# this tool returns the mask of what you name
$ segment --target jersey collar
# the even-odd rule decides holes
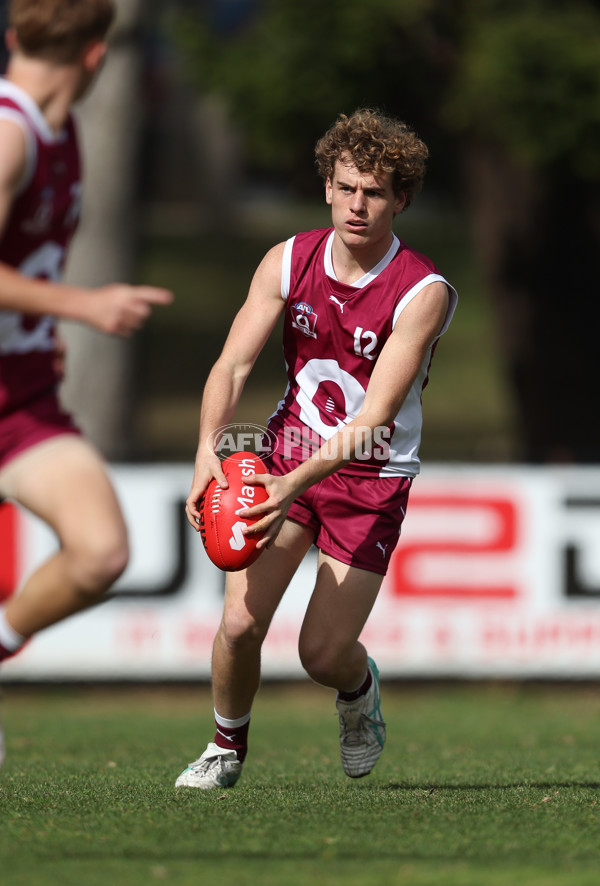
[[[38,105],[28,93],[16,84],[0,76],[0,97],[7,98],[15,102],[22,110],[28,118],[42,140],[47,143],[54,143],[62,141],[64,137],[64,132],[56,133],[52,130]]]
[[[356,281],[350,285],[355,288],[363,288],[374,279],[390,264],[400,247],[400,242],[397,236],[393,234],[392,244],[383,258],[369,271]],[[337,281],[337,277],[333,266],[332,257],[332,247],[335,231],[332,231],[326,243],[325,248],[324,259],[325,273],[331,278]]]

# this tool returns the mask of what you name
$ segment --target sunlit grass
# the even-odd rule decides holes
[[[3,885],[110,882],[135,886],[163,878],[175,883],[212,883],[226,875],[227,882],[308,884],[316,877],[325,886],[342,882],[362,886],[384,882],[420,884],[589,884],[599,862],[600,698],[594,688],[462,686],[395,687],[383,685],[383,696],[389,739],[380,763],[369,778],[352,782],[343,775],[338,761],[337,726],[331,692],[310,685],[264,687],[256,703],[251,731],[251,751],[241,780],[233,790],[203,792],[174,790],[173,780],[187,762],[198,754],[212,735],[210,696],[206,689],[134,690],[60,689],[34,691],[8,687],[4,707],[9,757],[0,775],[0,864]]]

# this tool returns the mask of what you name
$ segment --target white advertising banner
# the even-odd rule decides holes
[[[405,527],[363,638],[385,677],[487,677],[600,678],[600,469],[467,466],[427,466],[413,485]],[[200,539],[184,519],[184,504],[191,477],[191,467],[175,465],[113,466],[112,471],[130,530],[132,563],[106,603],[41,633],[1,669],[3,680],[184,680],[209,678],[212,643],[221,612],[225,576],[206,558]],[[297,656],[297,639],[305,607],[314,582],[317,560],[314,549],[304,559],[277,612],[263,650],[263,676],[285,678],[304,676]],[[6,503],[0,507],[0,597],[11,594],[27,574],[56,549],[56,539],[43,524]]]

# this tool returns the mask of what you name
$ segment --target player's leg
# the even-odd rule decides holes
[[[315,587],[307,608],[299,639],[299,651],[302,664],[311,678],[322,685],[349,692],[356,690],[364,679],[367,669],[367,652],[358,639],[376,600],[384,576],[344,564],[321,551],[319,555],[319,562]]]
[[[251,708],[260,683],[260,662],[262,645],[275,611],[287,587],[314,538],[314,530],[288,519],[282,528],[273,546],[266,551],[246,570],[227,574],[223,616],[213,645],[212,678],[216,725],[216,734],[200,758],[189,765],[176,781],[176,786],[206,789],[232,786],[238,779],[246,754]]]
[[[125,568],[128,558],[127,532],[120,508],[103,460],[90,444],[76,435],[60,435],[33,447],[14,459],[0,474],[0,493],[13,499],[46,522],[58,535],[60,549],[37,569],[27,580],[18,593],[9,600],[4,610],[5,626],[14,632],[15,640],[28,638],[37,632],[99,601]]]
[[[318,683],[338,689],[337,706],[340,722],[340,746],[343,769],[351,777],[362,777],[372,770],[380,756],[386,738],[385,725],[381,712],[378,669],[372,659],[368,658],[366,649],[358,639],[376,600],[383,576],[377,573],[346,565],[321,551],[316,584],[301,630],[299,648],[302,663],[308,674]]]
[[[237,718],[249,709],[259,685],[261,647],[276,609],[298,566],[314,540],[313,530],[288,519],[284,524],[273,546],[262,554],[249,569],[227,575],[223,617],[214,643],[212,666],[213,689],[216,708],[226,717]]]
[[[369,478],[335,473],[322,482],[315,503],[315,512],[320,524],[317,545],[320,549],[317,583],[307,610],[300,637],[300,656],[306,670],[315,681],[338,689],[337,706],[340,719],[340,743],[343,768],[353,778],[365,775],[373,768],[381,752],[385,738],[385,725],[381,716],[378,670],[358,638],[375,602],[406,512],[411,482],[409,477],[387,478]]]

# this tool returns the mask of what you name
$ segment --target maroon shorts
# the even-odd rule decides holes
[[[15,457],[31,447],[55,436],[66,433],[81,435],[80,431],[74,423],[72,417],[62,409],[55,393],[49,392],[26,406],[0,417],[0,469]]]
[[[321,550],[344,564],[385,575],[393,551],[398,541],[400,530],[406,511],[412,478],[402,476],[381,478],[370,476],[361,477],[336,472],[311,487],[293,502],[287,517],[315,530],[315,544]],[[278,476],[290,472],[301,462],[285,457],[276,450],[268,459],[269,471]]]

